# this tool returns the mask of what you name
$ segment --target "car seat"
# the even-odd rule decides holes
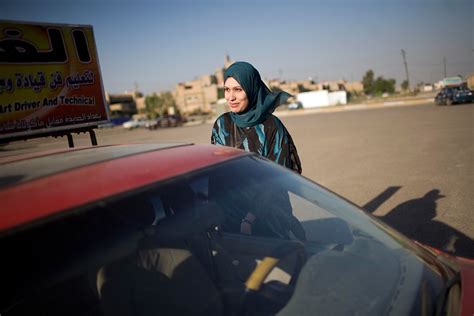
[[[105,315],[221,315],[223,309],[220,294],[201,263],[188,248],[186,241],[167,237],[158,233],[153,237],[144,237],[134,253],[130,254],[100,268],[97,274],[97,287],[103,310]],[[191,194],[193,190],[175,186],[169,190],[160,191],[162,200],[175,214],[186,211],[192,204]],[[122,208],[138,208],[132,217],[127,217],[130,222],[143,220],[151,226],[154,217],[155,211],[150,200],[142,195],[139,201],[123,203],[118,203],[119,214],[130,214]],[[161,226],[157,225],[153,229],[160,230]],[[186,193],[189,198],[183,198]]]

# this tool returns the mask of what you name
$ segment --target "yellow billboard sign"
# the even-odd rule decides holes
[[[96,46],[92,27],[83,25],[47,24],[7,21],[0,21],[0,139],[12,137],[90,128],[108,120],[108,113],[105,100]]]

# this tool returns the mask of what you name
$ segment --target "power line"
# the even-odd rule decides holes
[[[444,78],[448,77],[447,76],[446,63],[446,59],[445,55],[443,59],[444,67]]]

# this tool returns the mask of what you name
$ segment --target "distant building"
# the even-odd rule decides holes
[[[231,60],[229,55],[227,55],[225,56],[224,65],[224,70],[230,67],[230,66],[235,62]]]
[[[278,90],[282,90],[294,95],[304,92],[313,91],[325,90],[332,91],[341,91],[354,92],[358,93],[363,91],[363,87],[362,83],[357,81],[353,82],[346,82],[345,80],[331,81],[325,81],[317,83],[311,80],[304,80],[294,81],[288,82],[276,79],[267,81],[271,89]]]
[[[211,112],[211,105],[218,101],[218,89],[216,77],[213,75],[206,75],[198,79],[178,84],[175,89],[174,96],[177,106],[181,113],[185,114],[189,114],[201,112]]]
[[[331,92],[325,88],[324,90],[320,90],[307,92],[303,92],[296,95],[297,101],[301,102],[303,108],[313,108],[329,106],[334,105],[342,105],[347,104],[347,92],[343,90]]]
[[[354,81],[352,82],[344,82],[344,86],[346,91],[348,92],[355,93],[361,93],[365,90],[364,89],[362,82],[358,81]]]
[[[145,110],[144,97],[142,93],[135,91],[127,91],[120,94],[106,94],[106,101],[109,107],[109,110],[112,117],[121,116],[132,116],[132,115]]]
[[[474,73],[470,74],[469,74],[466,81],[467,81],[467,85],[469,89],[474,89]]]
[[[353,93],[359,93],[363,92],[363,86],[362,82],[358,81],[348,82],[345,80],[339,80],[335,81],[324,81],[320,83],[322,89],[332,91],[345,91]]]
[[[443,81],[441,80],[439,81],[434,83],[434,89],[437,90],[441,90],[444,86]]]
[[[420,90],[424,92],[429,92],[434,90],[434,88],[433,84],[429,83],[425,83],[421,85]]]
[[[184,82],[177,84],[173,93],[178,108],[180,112],[186,115],[197,113],[220,112],[224,103],[218,105],[216,102],[224,97],[224,93],[223,89],[224,83],[224,76],[225,70],[234,63],[227,54],[224,60],[224,67],[216,69],[213,75],[204,75],[194,80]],[[277,79],[265,80],[265,82],[269,88],[276,91],[280,90],[285,91],[293,95],[304,92],[326,90],[330,92],[343,91],[354,93],[359,93],[363,92],[363,85],[360,81],[348,82],[344,80],[330,81],[325,81],[317,83],[310,79],[293,81],[285,81]]]
[[[219,87],[222,87],[224,84],[224,72],[225,72],[224,68],[217,68],[215,72],[216,82]]]
[[[314,83],[315,82],[311,80],[307,80],[293,81],[289,82],[277,79],[271,79],[273,80],[268,80],[267,85],[268,83],[269,88],[273,90],[281,90],[289,93],[294,95],[301,92],[310,91],[320,90],[318,84]]]

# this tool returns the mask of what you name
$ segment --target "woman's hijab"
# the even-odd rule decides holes
[[[269,89],[261,79],[259,72],[250,64],[246,62],[235,62],[225,71],[224,78],[224,82],[229,77],[234,78],[242,87],[246,93],[249,103],[248,109],[241,113],[230,112],[231,118],[236,125],[240,127],[250,127],[262,123],[274,111],[276,107],[285,102],[291,95],[285,92],[279,92],[275,93],[269,90]]]

